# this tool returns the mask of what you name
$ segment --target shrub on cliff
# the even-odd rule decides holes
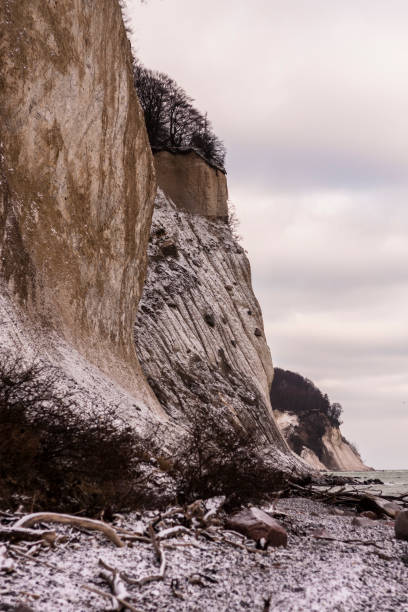
[[[331,425],[338,428],[341,424],[342,406],[338,403],[331,403],[327,395],[322,393],[314,384],[313,382],[297,373],[279,368],[275,368],[275,372],[270,395],[273,408],[285,412],[290,412],[299,416],[305,415],[309,415],[314,412],[326,416]]]
[[[145,122],[150,142],[152,148],[167,148],[171,149],[192,148],[202,154],[205,159],[214,164],[223,168],[225,160],[225,149],[223,143],[216,137],[206,116],[200,113],[192,104],[193,100],[187,94],[177,83],[166,74],[148,69],[136,62],[134,66],[134,82],[144,114]]]
[[[116,406],[102,409],[95,405],[82,410],[73,394],[60,388],[58,371],[35,362],[27,365],[21,360],[2,355],[0,359],[0,498],[4,504],[12,505],[23,496],[37,509],[59,509],[65,511],[85,510],[90,514],[108,507],[115,508],[138,504],[148,499],[142,493],[144,485],[144,468],[149,465],[149,455],[146,443],[116,417]]]
[[[283,475],[269,466],[261,454],[259,446],[259,433],[252,427],[242,428],[229,413],[218,411],[210,407],[197,407],[189,416],[188,434],[181,445],[170,471],[175,479],[180,500],[189,502],[195,499],[221,495],[226,495],[230,507],[251,501],[256,502],[267,498],[283,485]]]

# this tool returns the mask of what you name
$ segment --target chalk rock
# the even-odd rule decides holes
[[[156,199],[148,251],[148,273],[135,328],[135,338],[137,351],[143,370],[162,406],[171,419],[186,423],[191,411],[211,405],[222,413],[229,413],[244,426],[254,427],[279,469],[296,465],[305,470],[305,465],[290,452],[275,422],[269,398],[269,390],[273,375],[273,367],[270,352],[263,332],[258,338],[254,334],[254,327],[263,330],[262,314],[251,285],[250,266],[246,255],[236,242],[227,223],[181,210],[159,189]],[[162,242],[176,236],[178,257],[160,257]]]
[[[317,387],[312,388],[309,381],[301,376],[292,372],[276,368],[274,380],[271,389],[271,401],[277,421],[290,447],[307,463],[316,469],[339,471],[368,470],[364,465],[357,449],[346,440],[332,418],[327,414],[327,407],[321,401],[322,395]],[[299,393],[311,394],[315,399],[317,410],[303,412],[300,419],[291,399],[292,393],[294,398],[299,397]],[[282,401],[281,397],[286,397],[286,402]]]
[[[95,365],[109,379],[143,401],[144,405],[160,407],[143,378],[135,353],[132,329],[145,276],[146,253],[155,189],[154,165],[142,114],[133,85],[131,53],[118,1],[83,2],[79,0],[60,0],[56,2],[10,0],[0,3],[0,28],[2,35],[0,74],[0,284],[1,345],[23,346],[26,355],[31,345],[38,356],[46,355],[54,365],[59,365],[64,353],[68,374],[83,384]],[[102,386],[97,382],[96,387],[102,397]]]
[[[287,545],[287,533],[283,526],[274,519],[268,514],[259,508],[253,507],[241,511],[229,517],[227,523],[230,528],[239,532],[256,541],[265,540],[267,544],[276,547]]]
[[[208,164],[203,158],[193,151],[187,152],[177,152],[161,151],[154,154],[158,185],[173,201],[180,209],[207,217],[227,219],[228,213],[227,201],[228,197],[227,183],[225,174],[222,170]]]
[[[401,510],[397,516],[395,522],[395,534],[397,539],[406,540],[408,541],[408,510]]]

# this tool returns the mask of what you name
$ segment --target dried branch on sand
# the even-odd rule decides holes
[[[116,531],[112,527],[101,521],[64,514],[44,512],[39,512],[28,515],[20,519],[14,524],[13,528],[21,528],[30,527],[39,522],[51,522],[67,524],[77,527],[96,530],[100,531],[106,535],[116,546],[121,547],[125,546],[124,542],[119,537]]]

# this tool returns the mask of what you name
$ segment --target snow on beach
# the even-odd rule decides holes
[[[393,521],[373,520],[365,527],[353,527],[351,513],[302,498],[281,499],[276,507],[277,517],[288,531],[288,547],[254,552],[225,543],[186,533],[166,540],[167,569],[164,580],[138,586],[128,586],[131,606],[140,611],[228,611],[248,610],[261,611],[326,611],[408,610],[408,543],[395,540]],[[68,537],[51,548],[43,548],[31,560],[15,554],[16,571],[9,574],[0,574],[0,611],[13,610],[17,604],[23,603],[36,612],[66,612],[109,609],[110,601],[84,589],[83,584],[109,593],[109,588],[100,575],[99,559],[137,578],[158,572],[158,565],[151,543],[131,540],[124,548],[118,548],[101,534],[81,532],[57,525],[56,531]],[[141,516],[134,513],[116,518],[116,525],[133,532],[140,530],[141,522],[146,525],[155,514],[151,512]],[[210,531],[219,539],[220,534],[226,534],[229,540],[242,543],[241,538],[217,526]],[[322,539],[318,535],[327,534],[335,539]],[[252,541],[243,542],[248,546],[253,546]]]

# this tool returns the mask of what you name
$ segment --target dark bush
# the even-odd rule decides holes
[[[37,362],[27,365],[20,359],[2,356],[0,360],[0,496],[4,504],[17,503],[22,496],[30,498],[33,507],[71,511],[85,510],[94,513],[108,507],[115,508],[130,507],[148,502],[143,490],[146,471],[150,464],[147,441],[138,437],[132,429],[117,417],[117,406],[101,408],[92,402],[90,406],[82,407],[74,394],[64,390],[60,384],[60,373],[54,368],[47,367]]]
[[[314,384],[313,382],[297,373],[279,368],[275,368],[275,372],[270,394],[271,402],[274,409],[284,412],[289,412],[302,417],[302,415],[309,415],[314,412],[327,417],[331,425],[338,427],[341,425],[342,406],[338,403],[331,404],[327,394],[323,394]]]
[[[193,105],[193,101],[181,87],[166,74],[148,69],[136,61],[134,68],[134,82],[143,111],[150,143],[153,149],[193,149],[200,153],[207,161],[219,167],[224,169],[225,155],[225,148],[222,142],[216,137],[206,115],[201,114]]]
[[[250,426],[245,429],[235,421],[229,413],[218,411],[210,407],[197,407],[196,411],[189,415],[188,433],[173,462],[171,473],[175,479],[180,501],[190,502],[195,499],[221,495],[227,496],[229,506],[240,505],[250,501],[254,502],[266,499],[283,486],[283,474],[271,468],[262,456],[259,446],[259,433]]]

